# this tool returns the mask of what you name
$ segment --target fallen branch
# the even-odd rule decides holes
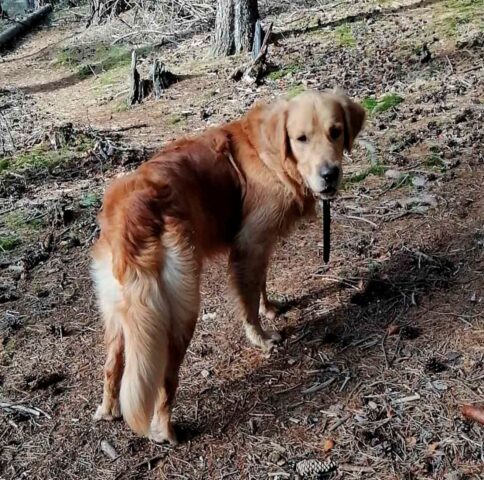
[[[0,49],[2,49],[9,45],[11,42],[21,35],[25,34],[29,30],[52,11],[52,7],[49,3],[38,10],[28,15],[20,21],[16,22],[16,24],[0,33]]]

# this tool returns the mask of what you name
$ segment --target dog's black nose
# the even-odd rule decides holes
[[[339,178],[340,170],[338,166],[323,166],[320,171],[320,176],[329,184],[335,183],[337,182]]]

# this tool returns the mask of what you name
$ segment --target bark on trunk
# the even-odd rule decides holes
[[[237,54],[243,51],[250,51],[252,47],[252,41],[253,43],[255,24],[259,17],[257,0],[235,0],[235,15],[234,32],[235,50]]]
[[[227,56],[234,53],[234,38],[233,34],[234,30],[234,9],[233,0],[218,0],[215,28],[215,39],[213,49],[214,56]]]
[[[225,56],[244,51],[250,51],[253,41],[255,24],[259,17],[257,0],[218,0],[217,12],[215,28],[215,37],[213,49],[214,55],[221,56]]]

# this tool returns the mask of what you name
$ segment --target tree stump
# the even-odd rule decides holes
[[[142,79],[137,67],[137,58],[136,51],[133,50],[130,74],[130,93],[128,99],[128,105],[130,106],[141,102],[153,92],[155,98],[160,98],[165,90],[171,85],[177,81],[179,77],[168,71],[163,63],[157,59],[154,61],[149,70],[149,78]]]
[[[271,23],[268,27],[261,45],[260,40],[261,36],[255,37],[252,54],[253,58],[250,62],[236,68],[231,74],[230,78],[237,81],[241,79],[247,83],[252,84],[258,83],[266,72],[267,62],[266,58],[268,51],[269,41],[272,31],[273,24]],[[262,33],[262,29],[259,23],[258,29]]]
[[[130,93],[128,99],[128,105],[132,105],[140,102],[140,75],[137,69],[137,58],[136,51],[133,49],[132,56],[130,75],[131,81],[130,89]]]

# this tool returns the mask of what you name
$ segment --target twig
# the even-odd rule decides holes
[[[406,403],[415,401],[420,400],[421,397],[420,396],[417,392],[416,394],[409,396],[401,398],[394,400],[394,402],[392,403],[399,404]]]
[[[388,369],[389,369],[390,365],[389,364],[387,355],[385,347],[385,343],[388,333],[384,333],[386,334],[382,337],[382,340],[381,345],[384,357],[385,363],[385,368]]]
[[[129,125],[124,127],[116,127],[109,129],[104,129],[98,130],[98,133],[115,133],[127,131],[133,129],[138,129],[148,127],[148,124],[144,123],[140,123],[140,124]]]
[[[346,414],[345,416],[336,423],[331,426],[328,430],[329,432],[333,432],[334,431],[346,422],[351,416],[350,414]]]
[[[345,217],[349,219],[358,220],[364,222],[365,222],[371,225],[375,228],[378,228],[378,225],[375,223],[363,217],[354,216],[350,215],[342,215]]]
[[[310,387],[301,391],[302,394],[309,394],[317,392],[325,388],[330,385],[335,381],[335,377],[333,377],[322,383],[317,384]]]
[[[340,469],[347,472],[360,473],[374,473],[374,469],[371,467],[360,466],[356,465],[343,464],[339,466],[339,470]]]
[[[2,408],[8,411],[9,410],[17,411],[30,414],[31,415],[33,415],[37,417],[41,415],[41,414],[48,418],[49,419],[51,419],[51,416],[47,414],[47,413],[36,407],[26,407],[22,405],[11,404],[4,402],[0,402],[0,408]]]
[[[163,453],[163,454],[156,455],[141,462],[134,466],[132,470],[137,470],[141,468],[146,466],[149,470],[150,469],[157,463],[161,460],[166,457],[167,453]],[[115,480],[118,480],[122,478],[130,473],[132,473],[128,471],[123,471],[125,472],[120,472],[115,478]]]

